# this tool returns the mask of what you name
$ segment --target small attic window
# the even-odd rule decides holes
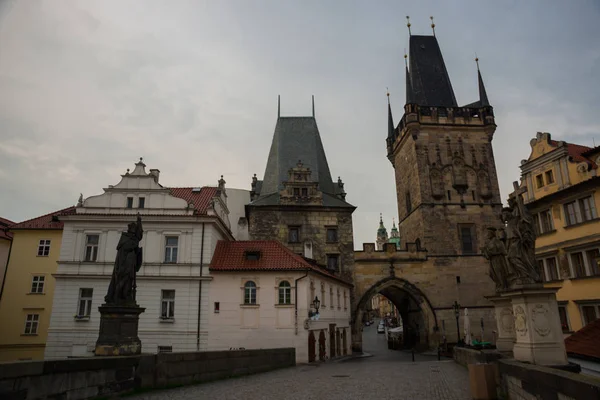
[[[52,222],[59,222],[59,219],[57,215],[53,215],[51,219]]]
[[[259,260],[260,256],[260,252],[258,251],[247,251],[245,254],[245,259],[251,261],[255,261]]]

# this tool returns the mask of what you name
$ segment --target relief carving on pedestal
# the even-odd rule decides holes
[[[551,331],[550,325],[549,310],[545,305],[541,304],[536,304],[532,310],[532,317],[533,325],[535,332],[542,336],[547,336]]]
[[[513,334],[515,329],[512,308],[508,307],[505,307],[500,311],[499,322],[500,327],[504,333],[509,334]]]
[[[517,333],[521,336],[525,336],[527,332],[527,325],[525,313],[522,307],[518,305],[515,309],[515,318],[514,316],[515,324],[515,329]]]

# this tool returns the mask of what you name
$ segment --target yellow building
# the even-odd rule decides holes
[[[13,234],[13,241],[0,303],[0,361],[23,360],[39,360],[43,359],[53,300],[55,278],[51,275],[56,271],[60,251],[63,225],[58,216],[74,209],[70,208],[12,225],[10,230]]]
[[[536,242],[536,254],[540,270],[548,287],[560,287],[557,296],[563,332],[567,334],[580,329],[600,316],[600,220],[597,215],[600,204],[600,178],[598,174],[598,165],[600,161],[600,147],[591,148],[584,146],[552,140],[550,133],[539,133],[530,143],[532,150],[529,159],[522,161],[521,188],[526,188],[525,203],[533,215],[538,236]]]

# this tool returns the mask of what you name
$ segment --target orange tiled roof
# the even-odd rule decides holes
[[[212,198],[216,196],[218,189],[217,187],[209,187],[205,186],[199,191],[194,192],[192,187],[188,187],[170,188],[171,194],[175,197],[181,198],[189,203],[193,203],[196,210],[196,214],[206,214],[209,205]]]
[[[575,355],[582,355],[580,356],[595,358],[600,360],[600,346],[597,344],[600,337],[600,319],[590,323],[564,340],[567,353]]]
[[[571,143],[565,142],[569,156],[576,162],[585,162],[589,164],[593,169],[597,169],[597,164],[592,160],[582,154],[593,149],[590,147]],[[558,148],[559,142],[554,140],[549,141],[554,146]]]
[[[73,214],[75,211],[75,207],[72,206],[67,208],[57,211],[35,218],[28,220],[15,224],[10,227],[11,230],[18,229],[63,229],[63,223],[58,219],[57,221],[54,217],[60,217],[60,215],[64,215]]]
[[[227,241],[219,240],[210,265],[210,271],[270,271],[293,270],[303,271],[310,270],[348,284],[345,280],[312,263],[310,263],[302,257],[294,253],[278,241]],[[245,256],[245,252],[260,252],[260,256],[258,260],[247,260]]]

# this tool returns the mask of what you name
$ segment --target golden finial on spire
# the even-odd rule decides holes
[[[388,87],[386,87],[386,94],[388,101],[388,106],[390,103],[390,95]]]
[[[477,67],[478,71],[479,69],[479,57],[478,59],[477,54],[475,54],[476,56],[474,60],[475,60]]]
[[[411,28],[410,17],[408,16],[406,16],[407,21],[407,25],[409,33],[410,36],[411,34]]]
[[[430,16],[431,23],[431,27],[433,31],[433,35],[435,36],[435,28],[434,17],[432,16]]]
[[[407,57],[406,47],[404,50],[404,56],[405,66],[407,66],[407,59],[408,55]]]

